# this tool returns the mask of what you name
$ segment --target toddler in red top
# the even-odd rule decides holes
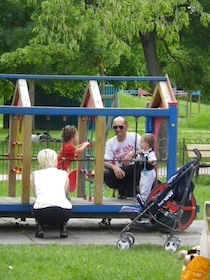
[[[88,142],[84,142],[76,146],[74,145],[77,141],[78,140],[77,133],[77,128],[74,126],[66,125],[62,130],[62,140],[63,144],[58,154],[58,161],[57,168],[67,170],[69,167],[76,154],[83,151],[88,147],[90,143]]]

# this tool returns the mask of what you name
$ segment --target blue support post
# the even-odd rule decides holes
[[[167,179],[168,179],[176,172],[177,168],[177,123],[178,109],[177,102],[169,102],[169,108],[168,127],[168,143],[167,147],[168,152],[167,171]]]
[[[150,116],[149,116],[147,117],[146,118],[146,123],[145,132],[148,133],[153,133],[154,131],[154,117]],[[149,103],[150,105],[149,101],[146,105],[146,108],[149,108]]]

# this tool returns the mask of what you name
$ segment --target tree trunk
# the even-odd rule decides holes
[[[140,38],[143,48],[145,60],[148,73],[149,76],[161,76],[159,63],[156,50],[155,34],[155,31],[152,31],[145,34],[139,33]],[[155,81],[151,81],[150,84],[151,91],[152,93],[156,84],[156,82]]]
[[[156,50],[155,31],[151,31],[153,32],[149,32],[144,35],[140,33],[139,34],[142,44],[143,47],[145,60],[148,73],[149,76],[161,76],[160,68]],[[157,156],[162,159],[166,157],[167,156],[165,152],[167,148],[167,119],[163,120],[159,128],[158,134],[157,136],[158,140],[157,147]],[[148,84],[150,84],[150,88],[152,93],[154,92],[155,84],[156,86],[157,81],[152,81]]]

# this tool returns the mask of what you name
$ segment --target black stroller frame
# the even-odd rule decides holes
[[[192,181],[195,174],[196,174],[201,156],[200,152],[196,149],[194,150],[196,157],[192,160],[183,166],[166,182],[166,187],[160,191],[161,188],[155,187],[151,193],[156,194],[152,197],[149,197],[146,204],[139,212],[135,217],[121,232],[120,238],[117,242],[118,249],[122,250],[130,248],[134,244],[135,240],[134,235],[129,231],[133,225],[138,225],[138,227],[148,228],[152,227],[157,230],[166,231],[167,233],[167,240],[164,245],[166,251],[171,251],[175,252],[180,245],[180,239],[174,235],[184,229],[179,229],[179,224],[184,212],[183,207],[184,209],[185,202],[193,198],[193,190],[194,186]],[[177,211],[172,213],[170,211],[166,206],[167,202],[173,203],[174,200],[176,203],[176,207]],[[194,214],[193,218],[190,218],[190,223],[192,222],[196,213],[196,209],[194,209]],[[121,210],[126,209],[129,213],[129,207],[123,206]],[[149,220],[149,222],[143,221],[141,219],[147,217]],[[131,209],[130,213],[133,215],[135,210]],[[169,226],[165,221],[170,221]],[[155,189],[160,190],[156,192]],[[189,223],[186,225],[189,226]],[[187,182],[185,186],[186,180]]]

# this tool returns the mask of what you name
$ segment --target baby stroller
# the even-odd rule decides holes
[[[196,149],[194,150],[196,158],[187,163],[178,170],[168,181],[157,186],[152,190],[147,202],[143,208],[141,206],[138,208],[127,206],[123,206],[120,212],[128,212],[131,214],[132,220],[121,232],[120,238],[117,242],[117,248],[121,250],[128,249],[134,244],[135,240],[134,236],[130,231],[131,227],[137,224],[141,227],[168,232],[168,237],[164,247],[166,251],[170,250],[174,252],[177,250],[180,244],[180,240],[174,234],[185,230],[193,221],[196,215],[196,202],[193,193],[194,184],[193,184],[192,180],[197,170],[201,156],[200,152]]]

